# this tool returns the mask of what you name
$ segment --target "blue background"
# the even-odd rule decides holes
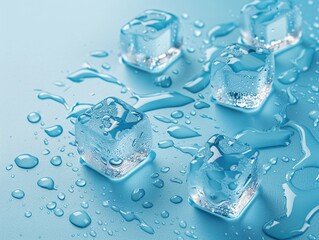
[[[90,79],[82,83],[73,83],[66,79],[67,74],[79,69],[85,61],[102,71],[100,65],[106,62],[111,65],[110,73],[123,82],[137,93],[151,93],[163,90],[153,84],[154,76],[135,70],[120,63],[119,58],[119,31],[122,25],[145,9],[153,8],[169,11],[179,16],[183,13],[189,14],[189,19],[182,20],[185,38],[185,48],[190,47],[198,48],[208,29],[218,24],[238,20],[240,8],[249,1],[240,0],[182,1],[141,1],[111,1],[93,0],[45,1],[35,0],[31,1],[14,0],[2,2],[0,10],[0,97],[1,101],[0,140],[0,180],[1,184],[0,225],[0,239],[83,239],[91,229],[97,233],[96,239],[177,239],[174,229],[181,231],[180,236],[190,239],[184,234],[185,230],[193,230],[199,239],[209,240],[220,239],[271,239],[262,232],[262,226],[270,220],[284,213],[284,198],[282,185],[285,181],[285,174],[295,164],[291,161],[287,163],[280,161],[263,177],[262,190],[242,217],[235,221],[226,221],[193,208],[187,203],[187,191],[184,172],[192,158],[174,149],[157,149],[157,141],[171,139],[165,130],[169,125],[158,121],[151,116],[160,114],[168,117],[175,109],[163,109],[148,113],[152,123],[158,127],[158,133],[154,133],[154,149],[157,154],[155,161],[146,165],[132,177],[121,183],[112,183],[107,179],[91,170],[81,166],[78,161],[79,157],[74,147],[68,143],[75,140],[68,132],[74,127],[66,118],[68,112],[63,106],[51,101],[39,101],[35,89],[41,89],[63,96],[71,106],[77,102],[96,103],[108,96],[117,96],[133,104],[129,94],[120,94],[121,88],[96,79]],[[198,111],[197,115],[191,118],[191,127],[200,127],[201,137],[184,140],[173,140],[179,145],[188,146],[194,143],[203,144],[212,134],[223,133],[230,136],[248,127],[269,128],[274,124],[273,113],[283,98],[280,88],[286,87],[278,84],[260,115],[247,115],[217,106],[211,103],[211,108]],[[166,71],[173,79],[172,89],[191,95],[181,87],[200,72],[201,66],[197,61],[196,52],[192,54],[186,52],[184,57]],[[102,206],[103,200],[108,200],[125,210],[135,211],[150,225],[155,229],[155,235],[150,235],[140,230],[135,222],[125,222],[118,213]],[[261,165],[274,156],[280,157],[285,156],[298,159],[302,156],[298,135],[295,134],[289,147],[263,150],[259,159]],[[313,127],[313,123],[308,117],[308,111],[318,109],[317,102],[313,105],[302,99],[291,109],[291,115],[295,121],[303,122],[318,135],[318,129]],[[87,229],[80,229],[70,224],[68,217],[73,211],[83,209],[80,205],[83,200],[89,202],[90,207],[86,210],[92,218],[92,223]],[[308,27],[312,25],[318,13],[319,4],[315,1],[311,6],[306,0],[297,1],[304,13],[304,34],[309,36]],[[30,153],[40,158],[39,166],[27,171],[19,168],[14,164],[15,157],[23,153]],[[316,74],[318,57],[315,53],[312,69],[300,76],[297,83],[308,87],[308,80],[317,83],[318,74]],[[55,181],[58,191],[50,191],[38,187],[36,183],[39,178],[51,176]],[[64,134],[57,138],[49,138],[42,129],[60,123],[64,129]],[[198,19],[204,21],[203,37],[198,39],[192,36],[193,22]],[[55,201],[65,212],[64,216],[58,217],[44,207],[50,201]],[[306,239],[309,234],[318,235],[319,217],[315,216],[312,220],[310,229],[298,239]],[[138,202],[131,201],[130,196],[132,190],[137,187],[143,187],[147,194]],[[37,111],[41,114],[44,125],[29,123],[26,118],[31,111]],[[166,184],[163,189],[154,188],[150,175],[157,171]],[[90,58],[90,53],[96,50],[106,50],[111,54],[106,58]],[[26,195],[22,200],[12,199],[11,192],[18,188],[23,189]],[[64,163],[58,167],[51,166],[50,160],[53,155],[61,155]],[[229,36],[218,41],[220,45],[237,40],[238,30]],[[172,204],[168,199],[176,194],[182,196],[184,200],[180,205]],[[83,188],[75,187],[75,181],[79,178],[85,178],[88,184]],[[181,185],[170,182],[170,177],[179,177],[185,182]],[[180,109],[187,115],[195,108],[191,104]],[[141,204],[145,201],[153,202],[154,208],[144,209]],[[204,113],[217,119],[213,121],[198,117],[199,113]],[[64,201],[57,200],[57,192],[63,192],[67,195]],[[164,220],[159,214],[164,210],[170,212],[170,217]],[[186,221],[188,225],[186,229],[179,228],[180,219]],[[68,87],[57,87],[53,83],[57,81],[63,81]],[[159,172],[162,166],[169,166],[171,170],[167,173]],[[113,236],[102,230],[103,226],[113,231]],[[31,219],[24,216],[25,211],[32,211]],[[52,152],[48,155],[42,155],[44,148]],[[10,164],[15,165],[11,171],[4,170]],[[177,76],[171,73],[176,69],[180,72]],[[48,147],[42,142],[46,138],[49,142]],[[74,193],[69,192],[70,187],[74,185]],[[71,169],[75,167],[80,168],[76,173]],[[65,148],[65,152],[60,152],[59,148]],[[205,91],[209,96],[209,86]],[[98,224],[99,220],[103,222],[102,226]],[[72,167],[66,166],[72,162]]]

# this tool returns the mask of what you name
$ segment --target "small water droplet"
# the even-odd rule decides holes
[[[86,180],[85,180],[81,178],[79,179],[74,183],[79,187],[84,187],[86,184]]]
[[[62,164],[62,160],[61,156],[55,156],[51,158],[50,163],[54,166],[60,166]]]
[[[61,125],[56,125],[49,127],[45,129],[45,133],[46,132],[48,136],[52,137],[56,137],[60,136],[63,132],[63,129]]]
[[[25,217],[30,218],[32,216],[32,212],[30,211],[26,211],[28,212],[25,212],[24,216],[25,214]]]
[[[161,179],[156,179],[153,183],[154,186],[158,188],[163,188],[164,186],[164,181]]]
[[[142,188],[137,188],[133,190],[131,194],[131,199],[134,201],[138,201],[142,198],[143,198],[145,194],[145,190]]]
[[[41,115],[39,113],[35,112],[32,112],[28,114],[27,119],[30,123],[38,123],[41,119]]]
[[[50,190],[56,189],[54,187],[54,180],[52,178],[48,177],[42,177],[44,178],[39,179],[37,183],[37,184],[39,187],[44,188]]]
[[[182,202],[183,200],[183,198],[181,196],[175,195],[174,196],[170,198],[170,201],[175,204],[178,204]]]
[[[161,212],[161,216],[164,218],[168,218],[169,216],[169,212],[164,210],[164,211]]]
[[[46,208],[49,210],[51,210],[55,209],[57,205],[56,202],[52,201],[50,202],[46,205]]]
[[[64,215],[64,211],[60,208],[57,208],[54,210],[54,214],[59,217],[60,217]]]

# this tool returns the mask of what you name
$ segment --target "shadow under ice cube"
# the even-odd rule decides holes
[[[212,62],[211,69],[211,85],[212,97],[219,103],[226,106],[238,109],[256,109],[261,106],[268,96],[270,94],[274,76],[274,55],[267,49],[257,48],[240,44],[232,44],[225,48],[220,55]]]
[[[140,112],[133,107],[117,98],[109,97],[94,106],[78,117],[75,126],[75,134],[78,151],[83,162],[90,167],[111,179],[118,180],[124,177],[137,168],[137,166],[144,162],[149,158],[154,158],[155,153],[151,152],[152,142],[152,133],[150,121],[144,113]]]
[[[189,200],[192,205],[213,214],[230,219],[239,217],[240,215],[253,198],[259,186],[261,179],[260,169],[257,166],[258,151],[250,147],[249,145],[222,135],[214,135],[207,142],[205,151],[202,155],[197,157],[191,162],[189,172],[187,178],[188,188],[190,196]]]
[[[258,1],[258,0],[244,6],[241,11],[241,28],[242,40],[247,44],[267,48],[274,51],[283,49],[298,42],[301,36],[302,21],[301,12],[297,6],[290,0],[264,0]]]
[[[175,15],[159,10],[146,10],[140,15],[133,19],[122,27],[120,35],[122,57],[125,62],[130,65],[148,72],[155,73],[161,72],[180,56],[181,53],[182,39],[180,31],[180,24],[178,19]]]

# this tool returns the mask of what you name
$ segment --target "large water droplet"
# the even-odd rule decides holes
[[[24,191],[23,191],[19,189],[12,191],[11,196],[17,199],[22,199],[25,195]]]
[[[15,158],[15,162],[18,167],[25,169],[31,169],[35,167],[39,163],[39,159],[36,157],[32,155],[28,154],[22,154]]]
[[[72,213],[69,217],[69,221],[75,226],[81,228],[85,228],[91,224],[91,219],[87,212],[83,211],[84,210],[80,210]]]

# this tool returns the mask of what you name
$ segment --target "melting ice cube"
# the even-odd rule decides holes
[[[122,27],[120,35],[121,47],[123,60],[130,65],[148,72],[155,73],[161,72],[180,56],[181,53],[182,39],[180,31],[180,26],[178,18],[174,15],[163,11],[155,10],[146,10],[140,15],[133,19]]]
[[[151,151],[152,143],[152,133],[150,121],[145,114],[137,110],[128,104],[116,98],[108,97],[79,116],[75,125],[75,134],[77,143],[78,151],[81,156],[81,160],[87,165],[111,179],[119,179],[136,169],[139,164],[149,158],[154,157]]]
[[[213,62],[211,68],[211,76],[212,97],[222,104],[230,107],[250,109],[255,109],[262,105],[262,104],[270,93],[274,75],[274,58],[272,53],[266,49],[247,46],[239,44],[232,44],[225,48],[221,54]]]
[[[271,50],[280,50],[299,41],[301,34],[302,21],[301,12],[295,4],[290,0],[258,0],[244,6],[241,11],[241,32],[243,40],[246,44],[267,48]]]
[[[261,176],[259,168],[257,164],[258,151],[250,147],[249,145],[222,135],[214,135],[207,142],[205,151],[201,156],[197,156],[191,163],[187,179],[190,198],[190,203],[194,206],[213,214],[228,218],[238,218],[245,208],[253,198],[259,186],[261,180]]]

